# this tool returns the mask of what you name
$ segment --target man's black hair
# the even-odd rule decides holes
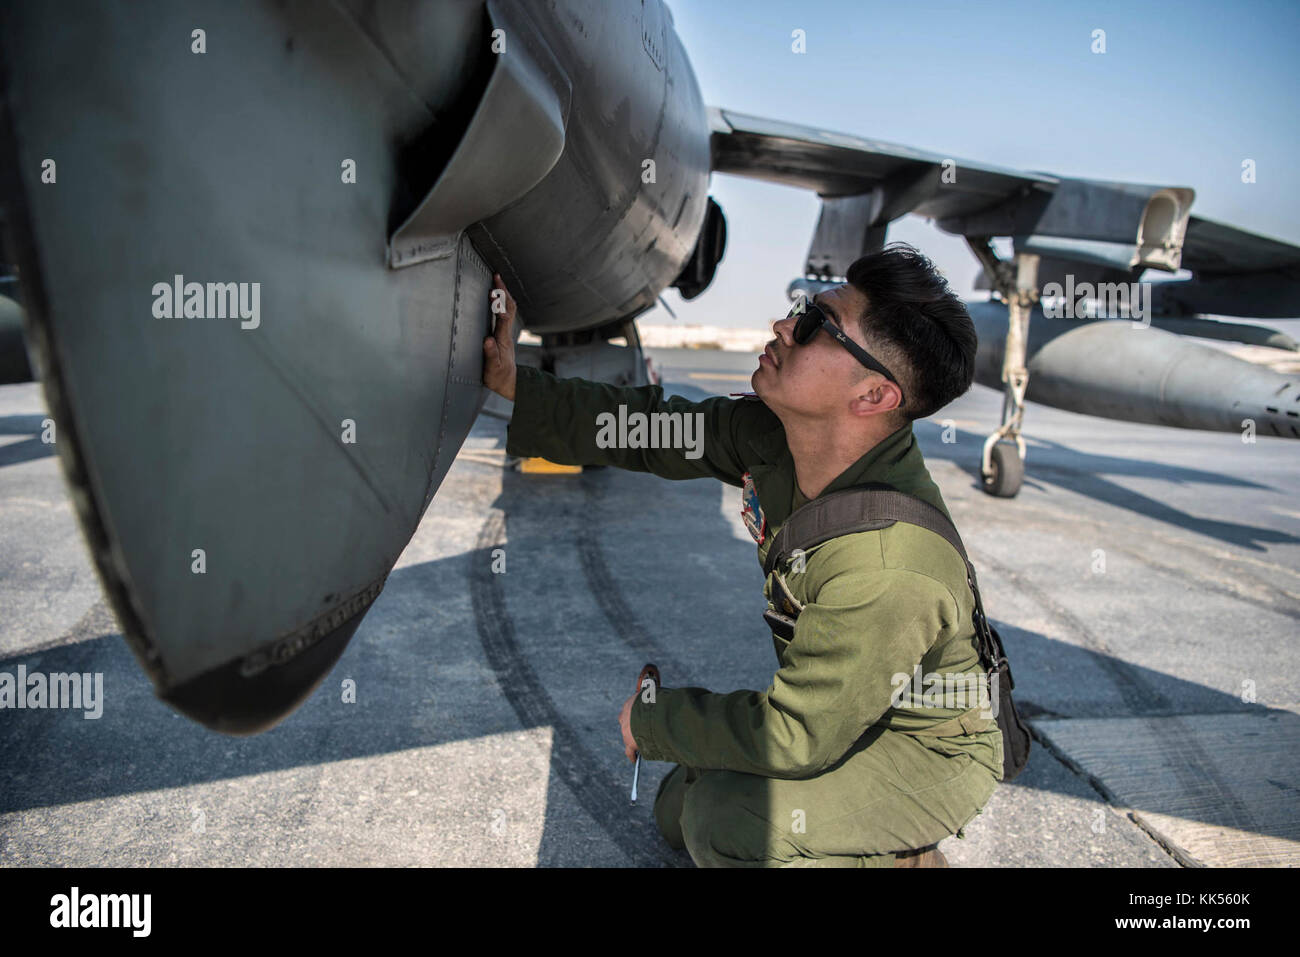
[[[950,290],[946,280],[927,257],[907,243],[893,242],[879,251],[859,258],[847,269],[846,280],[867,298],[867,309],[859,324],[870,352],[875,345],[879,358],[901,382],[905,404],[893,414],[898,425],[928,417],[968,390],[973,382],[977,339],[975,327],[963,302]]]

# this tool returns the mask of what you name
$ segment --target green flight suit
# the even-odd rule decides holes
[[[661,784],[655,806],[656,823],[671,846],[687,850],[699,866],[894,866],[894,852],[931,845],[957,832],[982,809],[1002,776],[1002,739],[986,706],[974,707],[974,697],[914,697],[909,689],[894,701],[899,675],[979,674],[972,619],[973,602],[962,559],[939,534],[898,522],[885,529],[844,535],[808,550],[800,566],[788,562],[768,576],[764,591],[771,607],[778,574],[801,609],[790,642],[772,634],[779,667],[766,691],[715,693],[703,688],[663,688],[650,704],[638,697],[631,712],[631,731],[643,758],[679,763]],[[675,479],[712,477],[739,487],[750,472],[768,527],[757,557],[761,565],[777,530],[803,500],[780,420],[757,398],[664,399],[661,387],[620,388],[520,367],[506,452],[569,464],[614,466]],[[948,512],[930,476],[909,424],[892,433],[834,480],[822,494],[866,482],[883,482]],[[683,448],[600,448],[597,415],[635,412],[703,415],[702,455]]]

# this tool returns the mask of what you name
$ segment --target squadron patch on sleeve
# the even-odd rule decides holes
[[[742,501],[741,516],[747,528],[757,544],[761,545],[765,541],[767,527],[766,520],[759,502],[758,494],[750,473],[746,472],[743,477]]]

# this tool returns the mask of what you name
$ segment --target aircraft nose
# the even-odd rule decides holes
[[[215,731],[238,736],[252,735],[270,729],[291,713],[317,688],[339,659],[364,616],[358,614],[293,655],[291,642],[280,642],[272,652],[236,659],[159,693],[161,699],[188,717]]]

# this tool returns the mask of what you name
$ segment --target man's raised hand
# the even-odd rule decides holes
[[[483,345],[484,356],[483,381],[485,386],[508,400],[513,401],[515,397],[516,375],[515,349],[513,328],[517,307],[499,274],[494,274],[493,288],[490,293],[490,308],[494,320],[492,334],[485,338]]]

